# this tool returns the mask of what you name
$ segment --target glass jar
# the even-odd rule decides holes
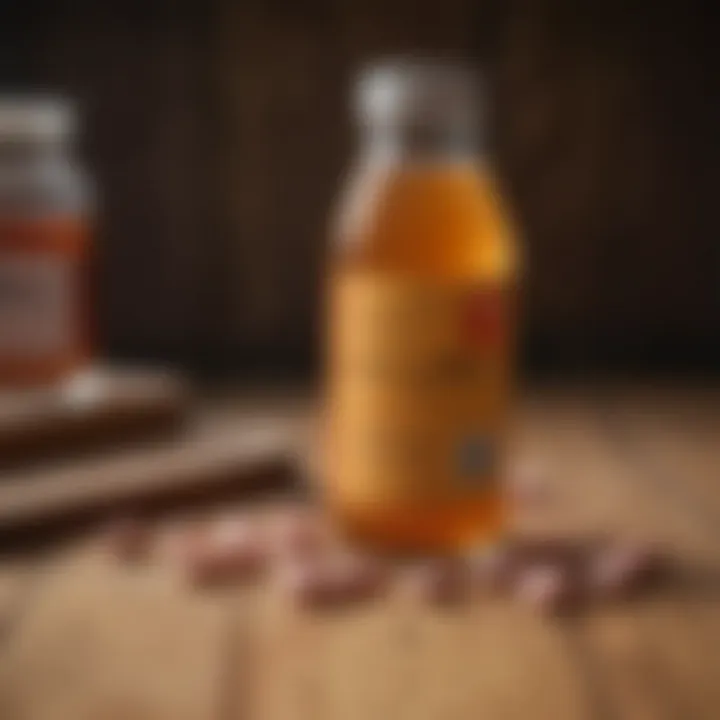
[[[400,551],[449,552],[496,542],[505,529],[507,512],[501,482],[512,390],[514,346],[514,305],[518,264],[517,248],[492,175],[476,144],[479,113],[476,78],[464,67],[423,62],[396,62],[372,68],[361,76],[357,87],[362,146],[341,198],[329,262],[324,481],[327,502],[340,527],[351,537],[380,548]]]
[[[61,380],[84,365],[90,357],[88,310],[90,235],[90,198],[88,181],[72,155],[71,147],[75,125],[75,114],[70,104],[63,99],[33,96],[20,98],[0,97],[0,388],[40,385]]]

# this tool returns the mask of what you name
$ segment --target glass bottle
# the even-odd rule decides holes
[[[84,365],[91,354],[88,333],[88,265],[90,245],[89,221],[90,207],[88,181],[72,155],[71,146],[75,123],[73,108],[61,98],[27,96],[23,97],[0,97],[0,388],[42,385],[60,380]]]
[[[514,311],[518,270],[517,248],[491,172],[476,142],[480,118],[476,78],[467,67],[420,61],[401,61],[373,67],[361,74],[357,87],[357,110],[360,121],[361,149],[341,196],[332,235],[328,275],[323,489],[333,517],[350,537],[377,548],[403,552],[453,552],[497,542],[506,526],[507,509],[501,483],[513,385]]]

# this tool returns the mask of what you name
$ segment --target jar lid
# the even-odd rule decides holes
[[[74,105],[65,98],[56,96],[27,95],[29,96],[0,96],[0,141],[25,142],[46,142],[61,141],[71,136],[75,129],[76,115]]]

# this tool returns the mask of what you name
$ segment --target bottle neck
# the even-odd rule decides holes
[[[452,162],[469,161],[480,157],[481,152],[474,133],[467,128],[439,128],[428,126],[370,126],[361,127],[360,139],[362,155],[366,157],[387,162],[437,161]]]
[[[53,163],[66,159],[68,150],[65,144],[60,142],[41,142],[0,138],[0,166],[8,169],[23,166],[35,166],[47,163]]]

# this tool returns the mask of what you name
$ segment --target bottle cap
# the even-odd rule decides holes
[[[402,59],[370,65],[360,72],[356,87],[355,103],[357,115],[362,123],[379,126],[397,126],[422,127],[430,129],[474,132],[479,118],[479,79],[469,66],[460,63],[415,59]]]
[[[0,96],[0,142],[46,142],[61,141],[72,135],[75,129],[76,119],[75,109],[70,101],[60,96],[28,95],[26,96]]]

